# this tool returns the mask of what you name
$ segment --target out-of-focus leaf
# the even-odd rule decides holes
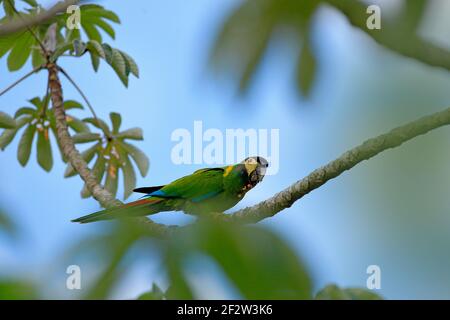
[[[305,41],[301,50],[297,67],[297,80],[300,91],[304,97],[308,97],[311,91],[314,82],[316,70],[316,60],[312,52],[309,44]]]
[[[130,154],[133,159],[138,167],[141,174],[141,176],[145,177],[147,175],[149,167],[149,160],[145,153],[136,147],[123,141],[120,141],[119,144],[121,146],[125,149],[128,154]]]
[[[400,16],[396,18],[397,24],[396,28],[399,28],[403,30],[408,33],[415,33],[427,11],[428,1],[426,0],[414,0],[412,1],[404,1],[402,10],[401,11]]]
[[[74,143],[87,143],[102,139],[100,135],[96,133],[86,132],[82,132],[72,136]]]
[[[144,293],[140,295],[137,299],[140,300],[163,300],[164,298],[164,292],[154,283],[153,282],[152,289],[153,290]]]
[[[20,280],[4,279],[0,279],[0,300],[18,300],[39,299],[38,291],[33,283]]]
[[[37,148],[37,160],[39,164],[44,170],[48,172],[52,169],[53,163],[53,159],[51,146],[49,137],[49,133],[48,128],[44,128],[44,129],[39,131],[38,133]]]
[[[13,236],[17,235],[18,230],[16,225],[9,216],[2,211],[0,209],[0,233],[3,232],[11,236]]]
[[[110,117],[112,125],[113,133],[118,133],[119,129],[120,129],[121,121],[122,121],[121,116],[119,113],[111,112],[110,115]]]
[[[126,139],[139,140],[143,140],[143,132],[141,128],[132,128],[121,132],[116,135],[119,138]]]
[[[174,247],[169,247],[170,256],[176,254],[176,259],[188,253],[197,252],[205,253],[216,261],[227,276],[246,299],[311,299],[311,285],[308,273],[292,249],[287,246],[281,239],[267,230],[256,227],[252,227],[228,224],[215,221],[199,221],[196,225],[175,237],[171,243]]]
[[[341,289],[336,285],[332,284],[327,286],[323,289],[319,291],[315,297],[316,300],[382,300],[382,297],[372,291],[358,288],[349,288]]]
[[[16,121],[12,117],[5,113],[1,111],[0,112],[0,128],[12,129],[16,127]]]
[[[29,125],[23,133],[19,143],[17,157],[19,162],[22,166],[26,165],[29,159],[31,151],[32,144],[35,132],[36,132],[36,126],[34,125]]]

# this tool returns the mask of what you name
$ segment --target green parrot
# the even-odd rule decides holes
[[[126,204],[120,207],[104,210],[72,220],[73,222],[86,223],[103,220],[130,217],[144,216],[166,211],[182,211],[189,214],[200,215],[212,212],[222,212],[236,205],[248,191],[262,181],[268,166],[267,160],[259,156],[247,158],[243,161],[237,164],[224,167],[200,169],[189,175],[176,180],[166,185],[133,189],[137,192],[146,194],[142,199]]]

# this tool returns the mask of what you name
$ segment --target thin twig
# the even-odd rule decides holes
[[[43,66],[39,66],[28,73],[16,81],[6,88],[0,92],[0,96],[1,96],[14,87],[27,78],[33,74],[38,72],[39,71],[43,69]]]
[[[94,119],[99,127],[99,128],[103,128],[102,127],[100,124],[100,122],[92,106],[86,96],[81,89],[77,84],[68,74],[62,67],[58,66],[58,70],[67,78],[76,89],[82,97],[83,99],[86,103],[92,114],[94,118]],[[106,131],[105,134],[107,134]]]

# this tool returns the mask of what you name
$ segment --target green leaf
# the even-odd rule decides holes
[[[105,189],[108,191],[115,197],[117,192],[118,184],[118,172],[119,174],[118,168],[114,161],[110,161],[109,165],[108,166],[106,174],[107,174],[105,184]]]
[[[102,120],[98,118],[84,118],[83,121],[92,125],[102,130],[104,134],[108,136],[111,135],[111,132],[107,124]]]
[[[101,143],[97,143],[81,153],[81,157],[85,160],[86,163],[90,163],[90,162],[98,151],[101,146]],[[70,163],[69,163],[66,168],[64,175],[65,178],[71,177],[76,175],[76,171]]]
[[[22,166],[26,165],[29,159],[31,151],[32,144],[35,132],[36,132],[36,126],[34,125],[29,125],[23,133],[19,143],[17,157],[19,162]]]
[[[304,97],[308,97],[311,91],[314,82],[316,70],[316,60],[314,56],[308,43],[305,42],[303,46],[301,51],[297,68],[297,80],[299,87],[300,91]]]
[[[102,42],[102,37],[100,33],[93,24],[85,22],[85,20],[82,15],[81,21],[81,25],[86,34],[90,41],[91,40],[96,41],[100,43]]]
[[[166,253],[173,259],[177,259],[175,264],[180,268],[185,265],[184,262],[191,254],[202,253],[212,258],[220,267],[228,278],[240,292],[244,299],[311,299],[311,282],[307,271],[292,249],[285,244],[278,236],[268,230],[254,226],[244,226],[227,223],[220,223],[213,220],[209,221],[205,219],[196,223],[191,229],[177,234],[171,241]],[[172,278],[171,285],[175,284],[177,280]]]
[[[39,164],[44,170],[48,172],[52,169],[53,163],[53,159],[50,141],[48,128],[44,128],[44,129],[38,132],[37,149],[37,160]]]
[[[73,41],[74,41],[77,39],[73,39],[72,41],[69,41],[61,44],[57,46],[55,51],[54,52],[51,57],[51,61],[56,61],[58,57],[59,57],[65,53],[66,51],[70,50],[72,51],[74,47]],[[70,40],[69,38],[68,40]]]
[[[8,67],[9,71],[15,71],[20,69],[26,62],[31,52],[31,47],[34,43],[34,40],[32,36],[29,32],[25,32],[16,40],[8,57],[7,62]]]
[[[124,164],[122,167],[124,183],[124,200],[128,198],[133,192],[133,190],[136,186],[136,175],[134,171],[134,169],[128,157],[125,157]]]
[[[121,121],[122,121],[121,116],[119,113],[111,112],[110,115],[110,117],[112,125],[113,133],[118,133],[119,129],[120,129]]]
[[[105,169],[106,163],[105,158],[99,152],[95,163],[93,167],[92,168],[92,172],[95,177],[97,182],[100,183],[105,173]],[[83,198],[87,198],[91,196],[91,194],[86,185],[86,183],[81,191],[81,197]]]
[[[0,136],[0,149],[3,150],[9,145],[14,138],[17,133],[19,129],[29,122],[33,118],[29,117],[22,117],[16,120],[17,126],[13,129],[8,129],[4,130]]]
[[[83,109],[83,108],[82,104],[74,100],[66,100],[63,104],[65,110],[76,109]]]
[[[90,40],[92,41],[88,41],[87,46],[88,50],[96,54],[102,58],[105,59],[105,52],[101,44],[96,41]]]
[[[112,63],[112,55],[113,49],[108,44],[104,43],[103,42],[102,47],[104,51],[105,56],[105,60],[110,64]]]
[[[114,70],[119,77],[123,84],[127,87],[128,85],[128,77],[126,73],[126,65],[125,60],[121,53],[116,49],[112,49],[112,60],[111,65]]]
[[[33,48],[31,53],[32,57],[32,64],[33,68],[36,68],[43,65],[45,63],[45,59],[42,54],[40,50],[41,49]]]
[[[16,127],[16,120],[7,114],[1,111],[0,112],[0,128],[12,129]]]
[[[13,237],[18,235],[18,229],[16,223],[6,214],[2,211],[0,209],[0,235],[3,233]]]
[[[153,290],[144,293],[140,295],[137,299],[140,300],[163,300],[164,298],[164,292],[154,283],[153,282],[152,289]]]
[[[138,78],[139,78],[139,70],[137,65],[133,58],[126,53],[122,51],[120,51],[126,63],[127,71],[127,75],[128,75],[130,71],[132,74]]]
[[[131,156],[138,167],[143,178],[147,175],[149,167],[149,160],[145,153],[136,147],[130,144],[123,141],[122,141],[118,143]]]
[[[90,132],[90,130],[86,123],[72,116],[67,115],[66,118],[67,123],[69,127],[73,129],[75,132],[79,133]]]
[[[132,129],[128,129],[117,134],[117,137],[123,139],[142,140],[143,140],[143,132],[141,128],[130,128]]]
[[[341,289],[336,285],[332,284],[327,286],[323,289],[318,292],[315,298],[317,300],[382,300],[382,297],[372,291],[363,289],[355,288],[351,288]]]
[[[28,115],[35,116],[36,112],[36,110],[30,107],[22,107],[17,110],[14,116],[16,119],[23,115]]]
[[[91,62],[93,68],[95,72],[97,72],[99,67],[100,61],[100,60],[99,56],[94,53],[91,52],[90,54]]]
[[[101,137],[99,134],[95,133],[85,132],[80,132],[82,133],[78,133],[72,136],[73,141],[77,144],[80,143],[86,143],[96,141],[101,139]]]

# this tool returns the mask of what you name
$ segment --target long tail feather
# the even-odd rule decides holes
[[[102,220],[106,220],[129,217],[143,216],[159,212],[161,210],[161,206],[159,204],[165,199],[151,198],[146,198],[129,203],[117,208],[106,209],[72,220],[72,222],[84,223],[88,223]]]

